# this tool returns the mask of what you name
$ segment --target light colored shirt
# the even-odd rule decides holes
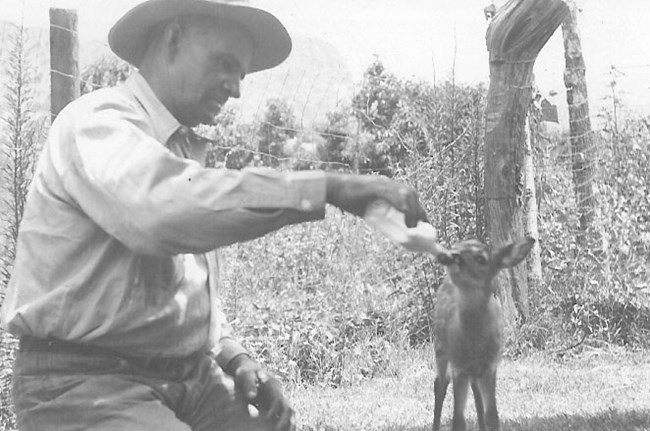
[[[208,347],[226,359],[244,351],[234,338],[217,299],[218,265],[214,250],[219,247],[257,237],[289,224],[324,218],[325,180],[322,171],[283,173],[267,170],[233,170],[204,168],[206,143],[188,142],[187,132],[164,106],[142,76],[135,72],[123,85],[86,94],[66,107],[53,123],[30,188],[18,239],[16,259],[1,314],[3,326],[16,336],[31,335],[42,338],[49,337],[104,346],[139,356],[183,356]]]

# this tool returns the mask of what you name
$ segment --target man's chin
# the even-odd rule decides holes
[[[206,112],[206,114],[201,124],[210,125],[214,125],[218,122],[217,120],[221,111],[221,108],[215,110],[214,109],[209,112]]]

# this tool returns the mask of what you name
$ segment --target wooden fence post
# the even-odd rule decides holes
[[[485,141],[485,179],[486,205],[489,236],[492,246],[505,244],[524,235],[524,180],[523,176],[525,148],[526,118],[533,95],[533,65],[540,51],[568,13],[568,9],[563,0],[510,0],[497,11],[489,25],[486,37],[490,66],[490,85],[488,90],[486,113],[487,119]],[[528,314],[528,285],[525,265],[520,265],[510,271],[501,271],[495,280],[498,293],[502,300],[508,328],[512,328],[517,320],[524,321]]]
[[[53,121],[61,110],[69,103],[80,95],[80,81],[79,76],[78,51],[77,12],[73,10],[50,8],[49,12],[50,18],[50,60],[51,92],[51,120]]]

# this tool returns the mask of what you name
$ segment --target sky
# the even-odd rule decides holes
[[[447,79],[453,74],[457,82],[470,83],[489,82],[488,59],[485,41],[486,22],[482,11],[488,0],[260,0],[252,4],[262,6],[277,16],[285,25],[291,34],[323,39],[333,45],[343,56],[353,76],[360,80],[363,72],[377,55],[388,70],[401,78],[430,81]],[[612,65],[617,68],[617,91],[628,109],[650,115],[650,11],[645,0],[582,0],[579,23],[586,64],[592,111],[608,104],[606,97],[611,94],[610,84]],[[110,26],[127,10],[141,0],[0,0],[4,7],[3,18],[18,21],[23,16],[27,25],[47,27],[49,7],[71,8],[78,10],[80,41],[105,41]],[[536,81],[543,94],[557,92],[555,103],[562,104],[564,96],[562,77],[564,62],[561,32],[559,28],[538,57],[535,68]],[[496,0],[496,5],[503,4],[505,0]]]

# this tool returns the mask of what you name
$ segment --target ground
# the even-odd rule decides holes
[[[500,366],[497,386],[499,410],[504,430],[518,430],[633,431],[650,430],[650,352],[633,352],[613,351],[609,349],[588,349],[576,356],[558,358],[543,354],[515,360],[505,359]],[[288,388],[297,412],[300,429],[341,431],[402,430],[407,431],[430,430],[433,417],[433,383],[435,374],[425,352],[420,352],[397,377],[371,379],[343,388],[303,387]],[[452,403],[450,391],[446,400],[443,415],[443,429],[449,429]],[[470,429],[476,429],[473,403],[468,402],[466,416]]]

